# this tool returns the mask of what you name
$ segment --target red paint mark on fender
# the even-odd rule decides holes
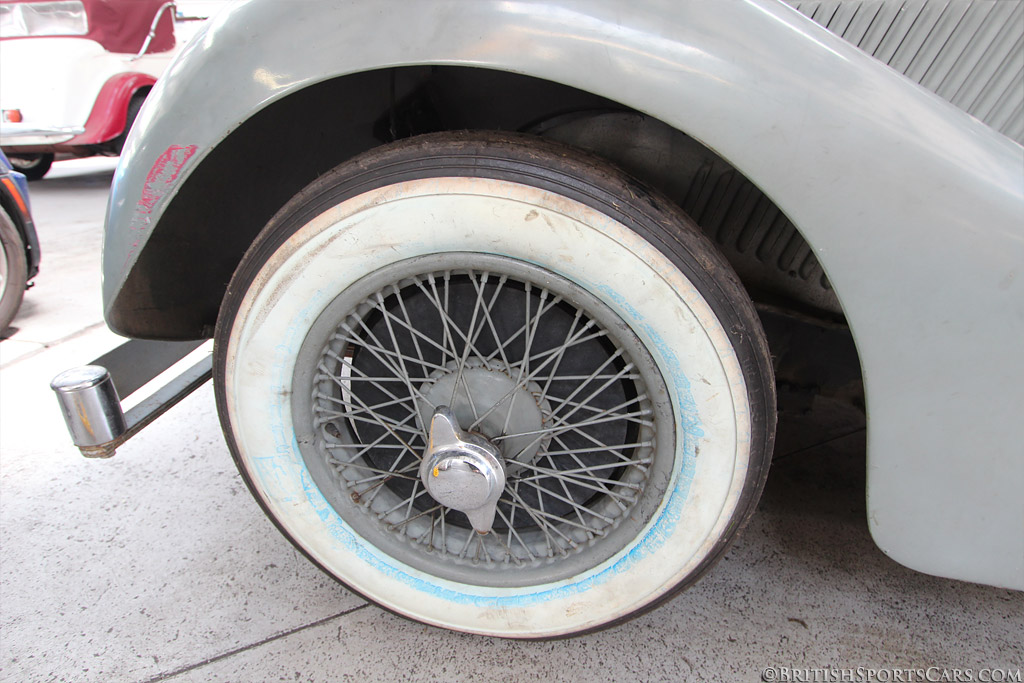
[[[197,149],[197,145],[191,145],[186,147],[174,146],[169,147],[154,163],[147,176],[140,200],[136,209],[136,213],[150,213],[158,200],[163,197],[177,179],[182,168],[195,153]]]
[[[181,171],[197,150],[197,145],[182,146],[172,145],[166,149],[154,163],[147,175],[140,197],[128,228],[138,234],[151,228],[151,214],[155,206],[171,189],[179,178]],[[132,243],[125,259],[122,270],[127,270],[141,243],[141,238],[137,237]]]

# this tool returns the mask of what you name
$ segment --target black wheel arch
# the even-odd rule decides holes
[[[30,282],[38,273],[41,255],[39,242],[34,223],[30,215],[20,210],[18,203],[5,186],[0,183],[0,207],[8,216],[14,224],[25,247],[25,253],[28,270],[27,278]]]

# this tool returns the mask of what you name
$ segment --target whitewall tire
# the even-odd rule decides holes
[[[752,305],[730,269],[689,219],[674,206],[605,163],[569,148],[523,136],[492,134],[447,134],[414,138],[370,152],[337,168],[303,191],[262,232],[230,283],[216,333],[215,374],[222,424],[242,475],[269,517],[313,561],[359,594],[405,617],[466,632],[521,638],[561,637],[604,627],[649,609],[693,581],[717,559],[753,510],[766,476],[774,430],[774,389],[766,344]],[[416,473],[428,441],[431,414],[440,405],[449,405],[463,430],[477,434],[501,453],[504,482],[489,534],[476,533],[463,513],[441,504]]]

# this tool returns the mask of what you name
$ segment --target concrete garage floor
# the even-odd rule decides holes
[[[1024,594],[917,574],[890,561],[872,543],[865,523],[863,419],[820,397],[786,411],[780,421],[778,455],[756,517],[720,564],[697,585],[654,612],[612,630],[567,641],[529,643],[461,635],[414,624],[368,605],[316,570],[279,535],[252,500],[237,474],[221,436],[209,385],[186,400],[106,461],[87,461],[71,446],[47,383],[58,371],[93,359],[120,341],[100,324],[99,263],[102,218],[113,165],[108,159],[61,163],[31,189],[42,244],[44,268],[0,352],[0,672],[3,681],[165,681],[524,680],[757,681],[765,667],[817,668],[1020,667],[1024,664]]]

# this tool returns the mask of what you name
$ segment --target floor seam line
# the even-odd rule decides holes
[[[369,602],[328,617],[270,636],[257,642],[242,646],[208,658],[202,661],[173,670],[142,681],[142,683],[158,683],[208,665],[289,636],[307,629],[313,628],[353,613],[369,606]]]

